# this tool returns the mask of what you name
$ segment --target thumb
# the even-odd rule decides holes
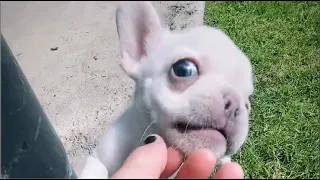
[[[167,160],[167,149],[165,144],[163,140],[160,136],[156,135],[149,135],[145,141],[146,145],[139,147],[132,152],[126,160],[120,170],[115,173],[111,179],[136,179],[140,178],[149,179],[158,179],[164,170],[166,166]]]

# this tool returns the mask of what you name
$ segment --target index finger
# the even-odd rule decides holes
[[[166,166],[167,160],[167,149],[165,144],[162,138],[157,135],[152,135],[156,138],[155,142],[139,147],[132,152],[126,160],[120,170],[113,175],[112,179],[135,179],[139,178],[146,179],[158,179],[164,170]]]
[[[205,149],[200,149],[189,156],[179,171],[176,177],[176,179],[192,178],[201,179],[207,179],[213,171],[216,163],[216,159],[212,153],[209,150]]]
[[[167,178],[174,174],[175,173],[181,165],[184,159],[184,155],[179,151],[175,149],[171,148],[168,148],[167,153],[168,151],[168,157],[166,167],[162,174],[161,174],[160,178]]]

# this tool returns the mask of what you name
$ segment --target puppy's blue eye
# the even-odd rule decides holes
[[[192,76],[198,73],[197,66],[192,62],[186,59],[183,59],[178,61],[172,65],[172,69],[175,75],[179,77],[187,77]]]

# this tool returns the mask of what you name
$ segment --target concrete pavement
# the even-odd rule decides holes
[[[98,139],[102,134],[105,128],[105,123],[114,115],[130,102],[133,89],[133,82],[122,71],[118,65],[119,55],[119,45],[115,22],[115,6],[117,2],[99,1],[62,1],[58,2],[50,1],[21,1],[5,2],[1,1],[1,32],[7,41],[35,92],[40,102],[61,139],[72,163],[74,156],[89,152],[96,144]],[[203,23],[204,1],[160,1],[152,2],[165,23],[171,30],[178,30]]]

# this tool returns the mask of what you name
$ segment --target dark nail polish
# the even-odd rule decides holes
[[[149,144],[155,142],[157,138],[155,138],[157,137],[152,135],[148,137],[147,137],[144,142],[145,144]]]

